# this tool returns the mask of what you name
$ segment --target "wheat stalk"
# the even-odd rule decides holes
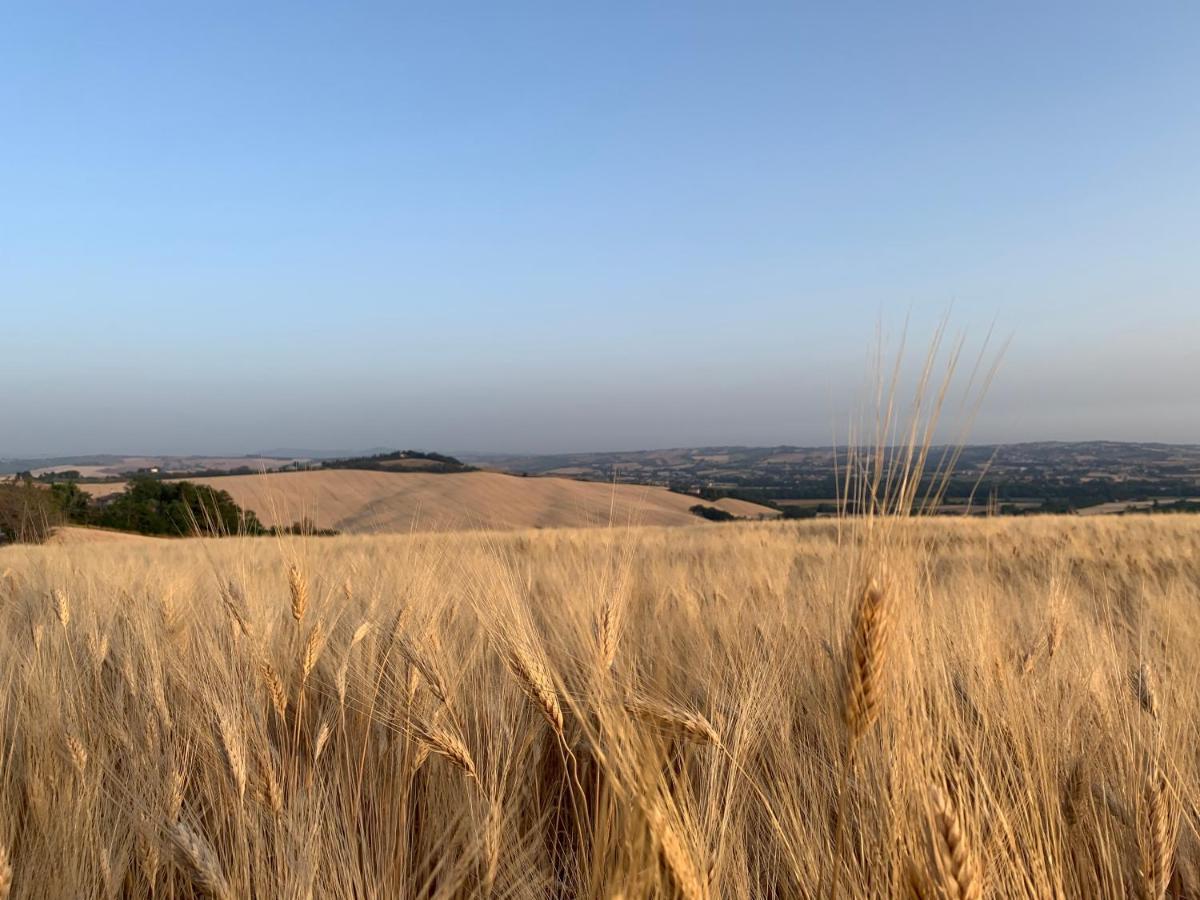
[[[345,707],[345,703],[347,691],[349,662],[350,662],[350,652],[347,651],[335,674],[334,684],[340,707]]]
[[[1145,660],[1131,676],[1131,681],[1135,696],[1143,710],[1157,720],[1159,712],[1159,705],[1157,689],[1157,681],[1153,667]]]
[[[494,889],[499,867],[502,845],[502,835],[503,813],[501,803],[493,797],[488,800],[488,807],[482,831],[483,866],[484,870],[483,877],[484,896],[490,896]]]
[[[320,620],[313,627],[304,646],[301,658],[301,677],[300,682],[302,692],[316,664],[324,647],[325,637],[324,628]]]
[[[664,863],[681,895],[687,900],[706,900],[709,895],[708,885],[701,873],[702,869],[697,863],[687,843],[670,821],[660,804],[647,811],[647,819],[654,837],[660,849]]]
[[[915,863],[911,857],[906,857],[903,870],[903,895],[906,900],[934,900],[935,896],[933,887],[928,877]]]
[[[324,751],[331,734],[331,729],[329,724],[326,722],[322,724],[315,742],[313,754],[313,761],[314,765],[319,761]]]
[[[68,627],[71,617],[71,608],[69,598],[67,594],[63,589],[55,588],[51,592],[51,596],[54,613],[64,630]]]
[[[281,720],[286,718],[286,713],[288,705],[288,695],[281,679],[264,655],[260,655],[258,661],[258,670],[269,695],[273,708]]]
[[[449,693],[445,682],[430,658],[419,650],[406,635],[400,638],[397,646],[402,656],[421,676],[432,693],[443,705],[450,706]]]
[[[66,742],[68,751],[73,764],[79,775],[83,775],[87,767],[89,756],[87,749],[79,738],[73,734],[66,734]]]
[[[366,635],[370,630],[371,626],[370,622],[362,622],[354,632],[350,643],[344,655],[341,663],[335,675],[335,686],[339,701],[339,706],[345,707],[349,665],[352,652],[354,648]]]
[[[560,738],[564,735],[564,719],[560,704],[549,672],[534,655],[515,645],[505,657],[511,671],[524,692],[537,707]]]
[[[291,613],[295,622],[299,625],[303,619],[309,604],[310,594],[307,579],[297,564],[291,564],[288,569],[287,575],[290,595]]]
[[[244,798],[247,778],[245,751],[240,732],[228,714],[223,710],[219,710],[216,715],[216,723],[223,759],[240,799]]]
[[[845,690],[843,701],[843,718],[847,731],[846,751],[839,778],[830,899],[836,900],[841,872],[841,860],[844,841],[846,784],[855,762],[857,743],[874,723],[879,708],[882,675],[891,617],[887,594],[873,578],[865,587],[856,608],[844,658]]]
[[[463,741],[456,735],[439,727],[431,725],[416,730],[418,738],[433,752],[445,758],[468,775],[473,780],[478,781],[478,773],[473,757]]]
[[[277,815],[281,815],[283,811],[282,791],[275,770],[275,766],[269,750],[259,749],[255,752],[256,765],[261,777],[261,792],[263,803]]]
[[[370,621],[363,621],[356,629],[353,633],[350,644],[351,649],[361,642],[371,630],[373,626]]]
[[[1059,615],[1055,614],[1050,617],[1046,639],[1046,646],[1047,656],[1050,660],[1053,658],[1061,645],[1063,634],[1063,622]]]
[[[1063,793],[1063,807],[1064,817],[1068,824],[1074,826],[1081,818],[1083,804],[1086,797],[1086,785],[1084,773],[1083,759],[1078,759],[1073,765],[1064,784]]]
[[[978,900],[982,895],[981,879],[968,837],[963,828],[956,809],[947,796],[936,788],[931,791],[930,798],[933,816],[931,837],[936,865],[935,876],[944,895],[954,900]]]
[[[887,592],[873,580],[863,590],[850,634],[846,663],[848,680],[845,697],[845,721],[852,745],[870,728],[878,714],[881,692],[881,680],[886,658],[887,640],[891,623],[891,613]]]
[[[700,743],[708,743],[719,746],[721,742],[718,734],[707,718],[698,712],[689,711],[675,706],[633,697],[625,702],[625,708],[634,717],[664,731],[670,732]]]
[[[169,792],[168,790],[166,808],[168,819],[173,822],[178,819],[181,811],[185,793],[186,783],[185,775],[180,768],[173,766],[168,781]]]
[[[430,748],[428,743],[424,741],[417,741],[410,765],[410,774],[415,775],[427,760],[430,754]]]
[[[177,822],[168,829],[168,836],[172,845],[183,862],[195,885],[201,892],[214,900],[226,900],[231,896],[229,888],[214,851],[204,839],[182,822]]]
[[[1141,827],[1138,833],[1142,859],[1141,871],[1144,900],[1161,900],[1166,893],[1172,872],[1175,842],[1168,799],[1168,788],[1165,776],[1156,768],[1146,779]]]
[[[99,867],[105,895],[112,898],[115,895],[117,887],[112,866],[111,855],[108,850],[101,848],[99,854]]]
[[[94,673],[99,676],[108,657],[109,649],[109,638],[107,633],[98,636],[90,630],[86,637],[86,648],[92,663]]]
[[[11,892],[13,871],[6,847],[0,842],[0,900],[8,900]]]
[[[616,660],[619,635],[619,628],[618,607],[614,599],[610,596],[605,598],[601,606],[596,629],[596,634],[599,663],[602,670],[611,670]]]
[[[245,604],[244,597],[239,587],[231,580],[220,594],[224,606],[240,633],[248,639],[252,637],[247,615],[245,611]]]

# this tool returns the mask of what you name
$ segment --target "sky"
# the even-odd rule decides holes
[[[1011,341],[970,436],[977,442],[1055,439],[1200,440],[1200,5],[1187,3],[314,4],[294,2],[7,4],[0,9],[0,456],[82,453],[241,453],[281,447],[547,452],[723,444],[830,444],[860,397],[877,328],[893,348],[906,327],[914,359],[940,320],[975,353],[988,334]]]

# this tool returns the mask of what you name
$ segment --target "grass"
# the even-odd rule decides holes
[[[8,548],[0,552],[0,897],[500,897],[1198,897],[1200,521],[1182,516],[1110,519],[910,520],[873,529],[864,521],[316,539],[238,539]]]

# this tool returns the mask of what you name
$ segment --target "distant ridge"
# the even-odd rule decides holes
[[[304,458],[318,460],[347,459],[351,458],[366,457],[399,452],[398,448],[386,446],[377,447],[344,449],[321,449],[290,447],[283,447],[264,450],[257,452],[259,456],[285,459],[294,458]]]

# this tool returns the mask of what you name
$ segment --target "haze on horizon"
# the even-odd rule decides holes
[[[991,326],[1013,341],[971,436],[974,442],[1096,438],[1200,443],[1200,6],[932,3],[818,10],[782,5],[608,4],[587,10],[532,4],[403,10],[386,3],[322,10],[272,2],[195,7],[65,4],[10,8],[0,18],[0,456],[87,453],[246,453],[276,447],[542,452],[730,444],[829,444],[862,384],[877,322],[894,338],[906,316],[917,347],[951,306],[951,328],[977,346]]]

